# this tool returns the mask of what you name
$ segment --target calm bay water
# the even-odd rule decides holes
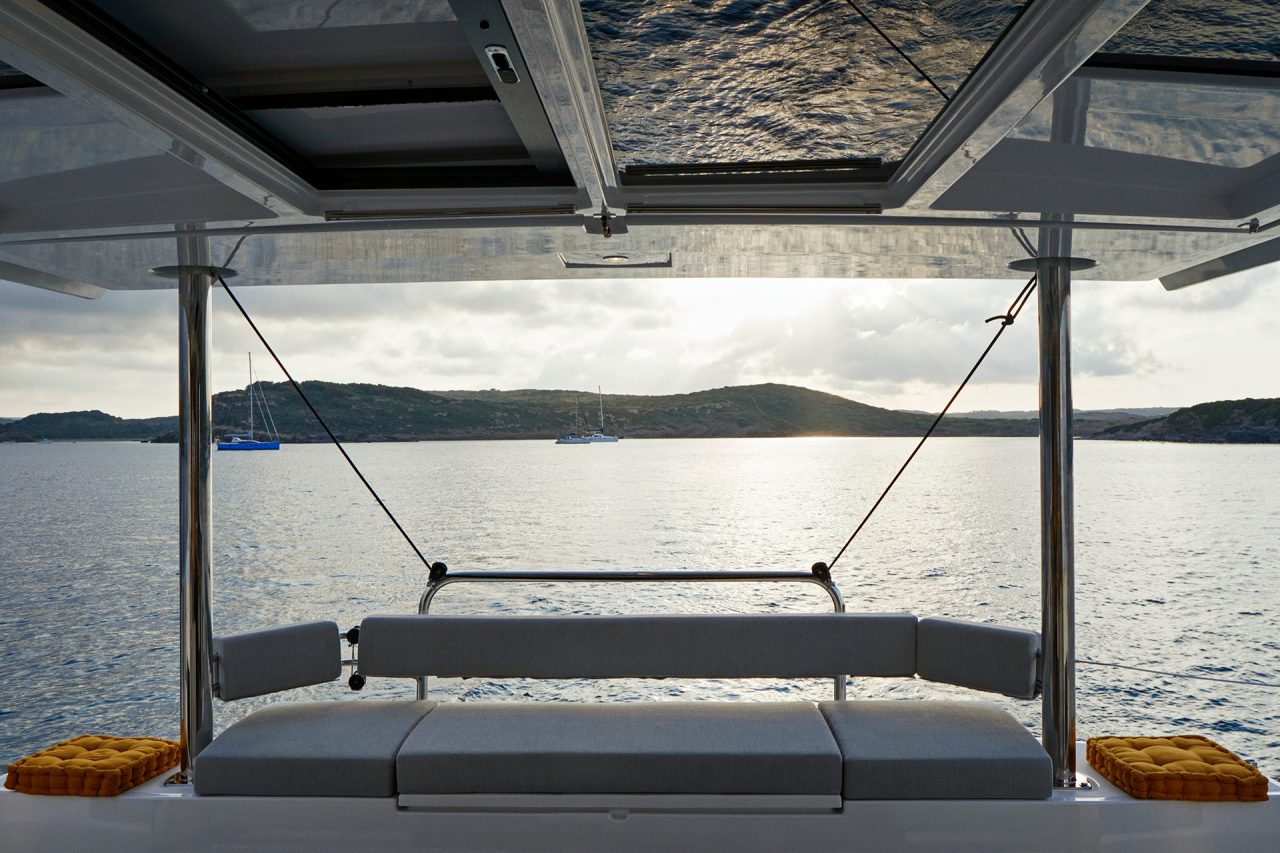
[[[802,568],[830,558],[912,445],[905,439],[628,440],[612,446],[558,446],[547,442],[476,442],[354,445],[351,452],[426,553],[456,569],[723,569]],[[115,443],[0,445],[0,763],[80,732],[177,735],[177,454],[174,446]],[[1280,447],[1077,442],[1078,656],[1215,677],[1280,681]],[[376,612],[412,612],[425,582],[425,571],[329,446],[289,446],[277,453],[215,454],[214,633],[310,619],[334,619],[345,628]],[[937,439],[928,446],[835,571],[851,611],[898,611],[1039,627],[1038,475],[1035,439]],[[1079,667],[1079,735],[1203,732],[1280,775],[1280,690],[1183,680],[1111,668]],[[438,597],[434,612],[583,612],[825,611],[828,602],[816,586],[683,585],[451,587]],[[441,682],[432,682],[432,696],[453,699],[826,698],[831,687],[822,681]],[[911,680],[855,679],[849,696],[987,696]],[[258,706],[287,696],[215,705],[219,730]],[[361,696],[411,696],[411,683],[377,678]],[[1038,731],[1040,703],[997,700]],[[295,692],[322,699],[352,696],[340,682]]]

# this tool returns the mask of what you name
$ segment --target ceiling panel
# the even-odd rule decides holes
[[[0,90],[0,234],[180,222],[217,222],[274,219],[271,211],[167,154],[80,103],[44,87]]]
[[[94,5],[106,18],[87,23],[99,31],[120,30],[137,51],[178,69],[196,83],[188,91],[197,101],[208,100],[308,182],[319,188],[383,186],[397,167],[404,186],[432,186],[443,170],[459,167],[488,167],[494,182],[528,183],[548,161],[531,159],[521,133],[512,123],[466,33],[446,0],[232,0],[175,3],[170,0],[97,0]],[[361,180],[360,169],[373,169],[372,183]],[[472,174],[478,185],[487,185],[483,175]]]
[[[585,233],[578,224],[497,227],[485,222],[450,228],[391,227],[385,223],[367,230],[326,229],[250,235],[236,256],[237,283],[247,286],[341,283],[648,278],[1021,278],[1006,265],[1026,255],[1007,227],[797,223],[793,224],[651,223],[638,216],[628,232],[606,239]],[[32,244],[0,243],[0,260],[113,289],[170,288],[174,282],[144,275],[150,267],[177,263],[175,238],[159,234],[154,238]],[[1077,274],[1080,279],[1148,279],[1262,242],[1267,235],[1157,231],[1077,230],[1073,254],[1098,259],[1098,268]],[[671,255],[669,267],[567,268],[562,256],[607,254],[634,257]],[[236,242],[235,236],[210,237],[210,257],[226,257]],[[1034,241],[1035,226],[1025,224]]]
[[[1089,86],[1083,145],[1089,147],[1234,168],[1248,168],[1280,153],[1280,82],[1245,78],[1229,79],[1219,75],[1147,74],[1115,70],[1105,74],[1099,70],[1088,73]],[[1047,141],[1050,137],[1054,102],[1050,97],[1035,110],[1011,134],[1012,138]]]

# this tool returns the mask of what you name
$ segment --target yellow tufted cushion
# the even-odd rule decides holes
[[[1088,739],[1086,755],[1089,764],[1107,779],[1133,797],[1152,799],[1210,801],[1262,801],[1267,799],[1267,780],[1259,771],[1225,748],[1204,737],[1191,735],[1168,737],[1109,737]]]
[[[180,746],[176,742],[153,738],[121,738],[106,736],[81,736],[63,742],[10,764],[4,787],[24,793],[87,796],[113,796],[154,777],[177,764]]]

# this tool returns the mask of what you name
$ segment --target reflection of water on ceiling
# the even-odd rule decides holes
[[[1280,4],[1273,0],[1152,0],[1115,36],[1099,51],[1105,53],[1176,57],[1183,58],[1245,60],[1271,62],[1280,61]]]
[[[1280,89],[1245,83],[1235,88],[1218,81],[1212,87],[1145,80],[1091,80],[1084,144],[1088,147],[1236,168],[1250,167],[1280,152]],[[1054,100],[1046,99],[1010,135],[1015,139],[1048,141]]]
[[[679,0],[583,0],[583,12],[616,152],[620,165],[867,157],[900,160],[946,101],[887,45],[843,0],[764,0],[690,4]],[[951,95],[1024,5],[1020,0],[862,0],[858,5]]]
[[[141,138],[82,105],[43,87],[0,91],[0,183],[154,155],[159,152]]]
[[[258,32],[365,26],[375,26],[456,20],[447,0],[416,0],[412,3],[401,0],[357,0],[343,3],[332,0],[223,0],[246,23]]]
[[[271,217],[265,208],[225,186],[80,103],[43,87],[0,90],[0,232],[19,232],[177,221],[224,221]]]
[[[671,267],[611,268],[609,278],[685,278],[708,277],[787,278],[921,278],[1008,279],[1019,275],[1007,269],[1007,262],[1025,255],[1007,229],[793,224],[785,225],[651,225],[612,237],[608,251],[637,258],[645,253],[671,253]],[[498,229],[481,227],[462,229],[255,235],[244,243],[236,260],[241,286],[334,283],[496,280],[599,280],[601,268],[567,268],[559,255],[600,253],[600,239],[577,228]],[[0,245],[0,260],[114,288],[171,287],[173,282],[144,275],[148,268],[176,263],[174,241],[167,239]],[[1183,268],[1205,257],[1248,245],[1242,235],[1137,231],[1076,231],[1074,239],[1077,252],[1100,261],[1099,268],[1078,274],[1079,279],[1148,279],[1158,272]],[[226,258],[235,242],[234,236],[211,238],[210,256]]]

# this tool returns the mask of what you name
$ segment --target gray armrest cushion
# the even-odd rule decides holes
[[[332,681],[341,674],[341,644],[337,623],[330,621],[317,621],[215,638],[213,642],[215,695],[225,701],[267,694],[293,688]]]
[[[917,673],[921,678],[1026,699],[1034,698],[1038,694],[1040,638],[1038,632],[936,617],[920,619],[917,630]]]

